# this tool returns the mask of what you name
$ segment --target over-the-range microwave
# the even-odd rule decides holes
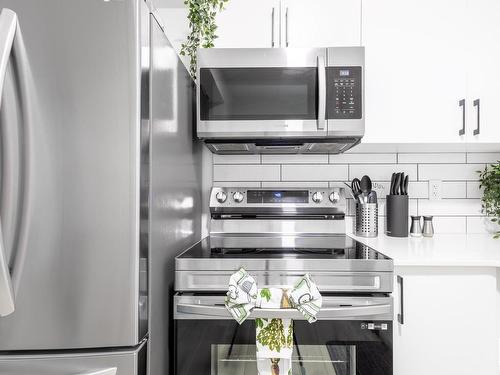
[[[305,49],[284,48],[234,49],[225,48],[203,49],[198,50],[197,125],[197,134],[214,153],[227,154],[266,153],[341,153],[359,143],[364,134],[364,47],[333,47]]]

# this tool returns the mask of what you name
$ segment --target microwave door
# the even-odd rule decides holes
[[[235,138],[248,139],[278,137],[317,137],[326,135],[325,103],[326,99],[326,76],[323,56],[318,61],[318,66],[302,67],[241,67],[201,68],[198,99],[198,136],[204,138]]]

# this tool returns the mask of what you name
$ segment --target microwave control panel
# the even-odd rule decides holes
[[[327,119],[362,119],[362,68],[359,66],[346,66],[344,67],[327,67],[326,75],[327,83]]]

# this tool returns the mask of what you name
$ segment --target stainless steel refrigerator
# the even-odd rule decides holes
[[[175,256],[200,236],[201,147],[193,138],[192,82],[146,3],[141,0],[0,0],[0,374],[19,375],[129,375],[144,374],[148,367],[151,374],[168,374],[169,358],[170,293],[173,276],[169,271]]]

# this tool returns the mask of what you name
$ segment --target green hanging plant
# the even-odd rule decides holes
[[[214,41],[217,37],[216,32],[217,28],[216,21],[216,17],[217,13],[223,10],[225,4],[230,0],[185,0],[185,3],[189,10],[188,16],[190,32],[185,43],[182,44],[180,54],[184,56],[189,56],[190,60],[190,72],[193,78],[196,79],[197,57],[197,50],[199,47],[206,48],[210,48],[214,47]]]
[[[487,167],[482,171],[478,171],[479,175],[480,188],[483,188],[482,207],[483,213],[488,216],[493,223],[500,224],[500,161]],[[493,235],[496,239],[500,238],[500,231],[498,231]]]

